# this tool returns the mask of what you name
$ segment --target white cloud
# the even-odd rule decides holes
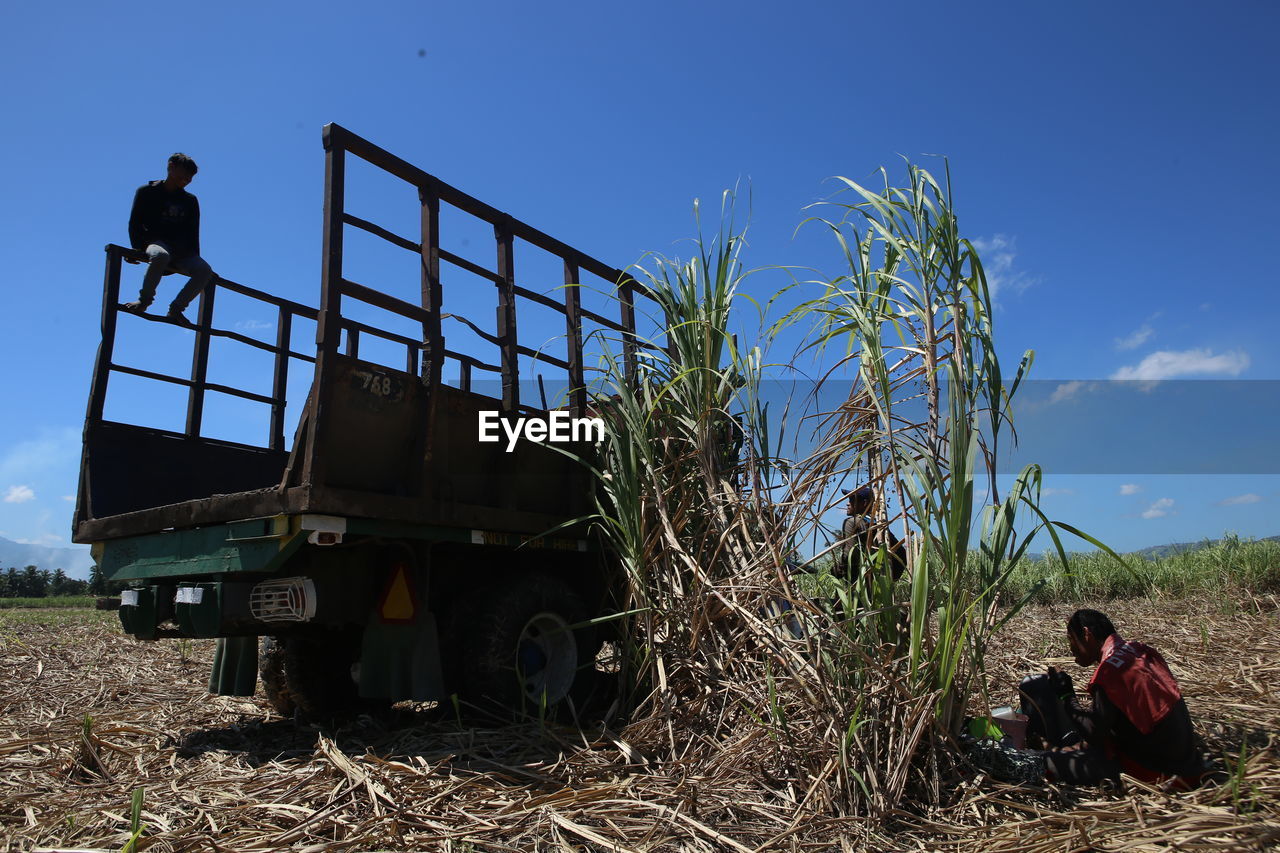
[[[245,331],[262,331],[276,328],[274,324],[254,319],[240,320],[234,324],[236,328]]]
[[[1149,354],[1138,365],[1121,367],[1110,378],[1120,380],[1142,380],[1155,381],[1193,375],[1224,375],[1235,376],[1247,369],[1250,363],[1249,356],[1241,350],[1237,350],[1214,355],[1208,348],[1180,351],[1159,351]]]
[[[42,475],[65,470],[74,473],[78,468],[81,446],[81,436],[79,431],[70,427],[46,433],[37,439],[24,441],[12,446],[0,460],[0,481],[35,481]]]
[[[1092,381],[1072,380],[1058,384],[1045,400],[1032,400],[1022,404],[1023,408],[1029,412],[1042,410],[1050,406],[1076,401],[1087,393],[1097,392],[1100,384]]]
[[[21,538],[14,540],[18,544],[49,547],[58,545],[65,542],[59,535],[51,534],[44,534],[36,539]]]
[[[1230,497],[1216,503],[1217,506],[1229,506],[1251,504],[1260,502],[1264,499],[1256,494],[1248,493],[1246,494]]]
[[[1173,499],[1165,497],[1157,500],[1147,509],[1141,513],[1141,517],[1145,519],[1153,519],[1168,516],[1176,503]]]
[[[1144,487],[1138,484],[1122,484],[1120,487],[1119,494],[1123,496],[1135,495],[1144,491]]]
[[[1142,345],[1154,335],[1154,330],[1149,323],[1143,323],[1141,327],[1125,337],[1113,339],[1116,349],[1121,350],[1128,350],[1135,349]]]
[[[1065,488],[1044,488],[1041,492],[1041,496],[1050,496],[1059,495],[1066,496],[1075,495],[1076,493],[1075,489]]]
[[[68,502],[75,502],[75,495],[64,495],[61,500]]]
[[[22,503],[34,500],[36,496],[33,490],[28,485],[12,485],[8,489],[4,496],[3,501],[7,503]]]
[[[1001,234],[997,234],[990,239],[980,238],[971,241],[975,249],[981,252],[990,252],[997,251],[1009,248],[1013,242],[1005,235]]]
[[[1036,282],[1014,267],[1017,254],[1016,238],[1001,234],[997,234],[989,239],[981,238],[970,241],[982,257],[983,267],[992,299],[995,300],[1002,290],[1011,289],[1019,293]]]
[[[1066,401],[1075,398],[1084,387],[1086,383],[1077,380],[1061,384],[1053,392],[1048,401],[1049,404],[1053,404]]]
[[[48,544],[42,540],[47,531],[65,529],[70,523],[70,515],[73,502],[58,501],[57,497],[74,490],[81,451],[80,429],[67,427],[36,430],[25,440],[0,444],[0,506],[5,506],[3,522],[12,534],[5,537],[16,540],[19,536],[37,544]]]

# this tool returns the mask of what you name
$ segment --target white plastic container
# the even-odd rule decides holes
[[[991,717],[993,721],[1010,739],[1015,749],[1024,749],[1029,717],[1015,711],[1012,707],[1002,706],[992,710]]]

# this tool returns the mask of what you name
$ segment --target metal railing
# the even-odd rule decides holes
[[[118,314],[125,309],[120,300],[122,261],[146,263],[146,253],[108,243],[101,322],[102,339],[97,358],[87,416],[92,423],[103,420],[111,373],[122,374],[187,387],[188,397],[184,435],[192,439],[201,436],[206,393],[211,391],[267,405],[271,411],[269,433],[265,446],[273,450],[286,450],[285,439],[286,392],[290,358],[314,364],[316,356],[293,350],[291,340],[294,317],[300,317],[314,321],[319,317],[316,309],[272,295],[216,275],[199,297],[196,322],[192,325],[195,335],[190,374],[179,376],[139,368],[116,362],[114,352]],[[265,395],[208,380],[209,349],[212,338],[225,338],[273,354],[272,394]],[[275,344],[213,325],[214,303],[219,290],[231,291],[274,307],[278,313]],[[136,314],[140,319],[178,325],[162,315]]]
[[[323,129],[326,158],[322,316],[319,334],[322,374],[324,352],[337,352],[341,324],[324,319],[340,316],[342,298],[356,299],[421,323],[422,379],[431,386],[439,385],[444,361],[458,362],[461,387],[470,390],[472,370],[487,371],[501,376],[503,409],[510,412],[534,409],[520,400],[520,355],[564,372],[570,408],[576,416],[586,411],[587,397],[583,356],[582,323],[585,318],[622,336],[625,370],[634,372],[636,351],[635,282],[624,273],[472,197],[338,125],[332,123]],[[345,211],[346,154],[357,157],[416,188],[421,206],[421,233],[414,240]],[[421,305],[414,305],[352,281],[343,273],[343,228],[351,226],[421,257]],[[495,287],[498,321],[496,331],[488,333],[469,320],[445,312],[441,274],[441,262],[491,282]],[[494,232],[494,269],[487,268],[441,247],[440,209],[443,203],[490,225]],[[529,300],[563,315],[568,358],[562,359],[518,344],[516,298]],[[520,285],[516,270],[518,240],[558,257],[563,264],[562,300]],[[492,364],[448,348],[440,325],[443,318],[459,320],[481,339],[499,347],[500,364]],[[615,287],[620,316],[615,320],[582,307],[579,281],[584,271]]]

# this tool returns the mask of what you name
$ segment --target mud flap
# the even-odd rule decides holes
[[[421,613],[412,624],[388,624],[375,621],[365,627],[360,668],[360,696],[364,698],[390,700],[441,701],[446,698],[435,615],[428,611]]]
[[[249,697],[254,696],[258,674],[258,638],[254,636],[218,638],[208,688],[209,692],[218,695]]]

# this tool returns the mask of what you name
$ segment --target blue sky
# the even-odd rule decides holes
[[[951,161],[963,233],[980,242],[998,287],[997,335],[1008,365],[1033,347],[1036,379],[1069,382],[1112,379],[1276,380],[1280,375],[1275,323],[1280,307],[1273,257],[1280,179],[1267,165],[1280,140],[1273,41],[1280,9],[1271,2],[886,3],[364,3],[357,13],[320,12],[313,4],[228,2],[196,11],[173,3],[11,4],[0,40],[7,131],[0,138],[0,255],[4,276],[0,291],[0,537],[51,545],[67,545],[85,399],[96,342],[104,243],[124,241],[132,191],[160,176],[169,152],[185,150],[202,166],[191,189],[202,201],[204,255],[220,274],[310,304],[319,294],[322,125],[336,121],[472,194],[620,267],[649,251],[686,252],[694,197],[713,207],[725,187],[750,187],[750,266],[814,266],[839,274],[831,241],[814,228],[794,232],[810,204],[832,193],[831,175],[867,181],[878,167],[945,154]],[[1279,534],[1280,468],[1273,449],[1249,474],[1049,473],[1049,511],[1123,549],[1237,532],[1258,536]],[[166,360],[177,344],[150,329],[135,349],[137,357]],[[1131,425],[1135,447],[1180,427],[1154,416]],[[395,204],[375,182],[366,197],[371,219]],[[1216,440],[1229,448],[1239,440],[1227,411]],[[764,272],[749,287],[764,295],[782,279]],[[252,330],[262,321],[247,309],[226,321]]]

